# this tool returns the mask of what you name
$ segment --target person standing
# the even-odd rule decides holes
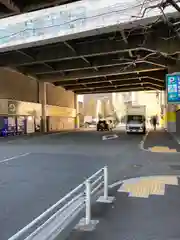
[[[113,123],[111,119],[109,122],[109,130],[112,131],[113,127]]]
[[[152,122],[154,130],[156,130],[157,122],[157,116],[153,116]]]

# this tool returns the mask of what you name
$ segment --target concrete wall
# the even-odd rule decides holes
[[[74,97],[74,93],[71,91],[67,91],[61,87],[56,87],[53,85],[49,83],[48,83],[46,88],[47,92],[47,104],[52,105],[57,105],[57,106],[73,108],[75,107]]]
[[[49,117],[48,122],[48,130],[51,131],[56,131],[63,130],[74,129],[74,118],[62,117]]]
[[[33,102],[38,102],[38,86],[37,81],[24,75],[14,71],[4,68],[0,68],[0,98],[10,99],[22,101]]]
[[[39,102],[39,89],[38,84],[36,80],[32,78],[7,68],[0,68],[0,99],[10,99],[29,102]],[[47,86],[47,104],[51,105],[55,105],[59,106],[64,107],[74,108],[74,93],[70,91],[66,91],[66,90],[60,87],[56,87],[53,85],[48,83]]]

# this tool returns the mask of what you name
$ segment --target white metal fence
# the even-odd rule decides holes
[[[70,225],[70,224],[78,215],[85,207],[85,219],[84,223],[87,227],[91,222],[91,215],[92,197],[96,196],[99,191],[103,189],[103,196],[100,197],[102,202],[108,202],[108,169],[106,165],[105,167],[101,169],[94,174],[84,182],[78,186],[74,189],[52,206],[26,226],[10,238],[8,240],[19,240],[23,239],[28,240],[54,240],[57,236],[61,236],[61,232]]]

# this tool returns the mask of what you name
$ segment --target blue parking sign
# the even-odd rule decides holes
[[[168,103],[179,104],[180,102],[180,73],[176,73],[172,74],[167,74],[166,77],[166,81],[167,95],[167,99]]]

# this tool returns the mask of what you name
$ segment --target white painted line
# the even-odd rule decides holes
[[[146,134],[143,138],[139,145],[139,147],[142,151],[151,152],[149,153],[162,154],[180,154],[180,152],[152,152],[151,149],[151,148],[146,149],[145,147],[144,149],[144,145],[150,131],[149,129]]]
[[[118,135],[114,134],[110,134],[112,135],[106,135],[102,136],[102,140],[109,140],[113,139],[118,138]]]
[[[120,181],[118,181],[110,185],[109,184],[109,188],[113,188],[118,186],[122,184],[124,181],[122,180]]]
[[[173,137],[178,144],[180,144],[180,139],[177,138],[173,133],[169,132]]]
[[[151,176],[141,176],[130,178],[124,180],[120,180],[108,186],[110,189],[118,186],[125,183],[130,183],[137,182],[141,179],[151,179],[155,178],[159,179],[168,178],[170,179],[171,178],[177,177],[175,178],[180,178],[180,175],[153,175],[155,176],[151,175],[153,176],[149,175]],[[178,184],[177,179],[175,179],[176,183],[175,181],[172,185],[176,185]]]
[[[0,161],[0,163],[8,162],[9,161],[23,157],[28,155],[31,153],[26,153],[18,155],[8,158],[5,159]]]

